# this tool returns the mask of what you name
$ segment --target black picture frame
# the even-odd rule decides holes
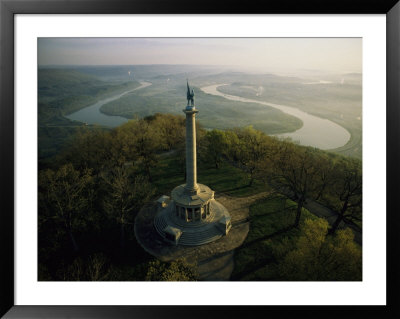
[[[398,288],[399,284],[399,264],[397,246],[399,242],[399,221],[397,203],[397,186],[399,179],[398,165],[400,158],[398,140],[400,136],[400,83],[399,79],[400,35],[400,3],[396,0],[318,0],[289,0],[256,2],[251,0],[241,3],[206,1],[186,1],[138,0],[134,1],[120,0],[54,0],[50,1],[28,0],[0,0],[0,31],[1,35],[0,62],[0,269],[0,314],[6,318],[133,318],[183,317],[198,318],[252,317],[289,318],[293,317],[352,318],[364,316],[375,318],[400,318],[400,313]],[[270,14],[299,14],[304,13],[327,14],[386,14],[387,28],[387,112],[386,125],[387,167],[387,302],[387,306],[15,306],[14,298],[14,149],[14,14],[47,14],[119,14],[123,13],[148,14],[219,14],[223,13]]]

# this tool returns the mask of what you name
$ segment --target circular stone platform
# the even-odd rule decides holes
[[[135,220],[135,235],[138,242],[148,253],[165,262],[182,258],[186,259],[190,263],[195,264],[201,280],[212,281],[229,280],[234,266],[233,256],[235,248],[239,247],[246,238],[249,228],[249,223],[244,220],[248,215],[248,207],[243,207],[241,204],[237,205],[237,200],[231,197],[221,196],[217,198],[219,202],[223,203],[231,213],[233,225],[227,236],[223,236],[216,240],[210,243],[198,246],[176,246],[172,243],[168,244],[165,240],[156,230],[154,225],[155,217],[158,211],[158,202],[150,203],[143,207],[138,214]]]

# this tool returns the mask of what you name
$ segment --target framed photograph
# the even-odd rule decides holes
[[[0,93],[1,167],[1,314],[6,318],[67,317],[126,318],[229,316],[305,316],[351,317],[372,314],[386,319],[399,315],[396,290],[398,262],[396,251],[398,218],[395,213],[398,153],[397,144],[399,110],[399,24],[400,6],[397,2],[353,1],[342,6],[332,1],[321,3],[293,1],[257,6],[148,1],[37,1],[27,2],[1,0],[1,89]]]

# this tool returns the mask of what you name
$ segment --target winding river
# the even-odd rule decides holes
[[[256,103],[276,108],[288,114],[296,117],[302,120],[304,126],[292,133],[276,134],[275,136],[284,138],[289,137],[294,141],[298,141],[302,145],[317,147],[324,150],[337,148],[346,144],[349,140],[351,135],[345,128],[329,120],[320,118],[299,110],[299,109],[293,107],[250,99],[232,95],[225,94],[217,90],[218,87],[227,84],[218,84],[201,88],[202,91],[208,94],[224,97],[229,100],[238,101],[248,103]]]
[[[116,100],[129,93],[152,85],[152,83],[148,82],[140,82],[140,86],[111,97],[104,99],[99,101],[94,104],[84,108],[76,112],[70,114],[66,116],[69,119],[86,123],[112,127],[116,127],[127,122],[129,119],[119,116],[114,116],[105,114],[100,112],[101,106],[110,102]]]
[[[329,120],[320,118],[299,110],[293,107],[250,99],[232,95],[225,94],[217,90],[218,87],[227,84],[217,84],[201,88],[202,91],[208,94],[222,97],[230,100],[248,103],[256,103],[276,108],[290,115],[292,115],[302,120],[304,126],[292,133],[277,134],[276,136],[284,138],[287,137],[304,145],[316,147],[322,149],[332,149],[340,147],[346,144],[350,138],[350,133],[341,126]],[[120,116],[111,116],[100,112],[101,106],[112,101],[116,100],[129,93],[153,85],[149,82],[140,82],[140,86],[136,88],[99,101],[94,104],[84,108],[65,117],[70,119],[90,124],[96,124],[104,126],[115,127],[125,123],[129,120]]]

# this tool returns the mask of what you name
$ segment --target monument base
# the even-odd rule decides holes
[[[220,203],[214,199],[214,193],[211,189],[204,185],[199,184],[200,191],[199,195],[193,196],[188,195],[184,190],[184,185],[179,186],[172,191],[172,201],[165,194],[159,199],[164,198],[163,204],[158,206],[158,211],[154,221],[155,230],[168,242],[177,245],[197,246],[212,242],[228,234],[231,228],[231,218],[227,209]]]

